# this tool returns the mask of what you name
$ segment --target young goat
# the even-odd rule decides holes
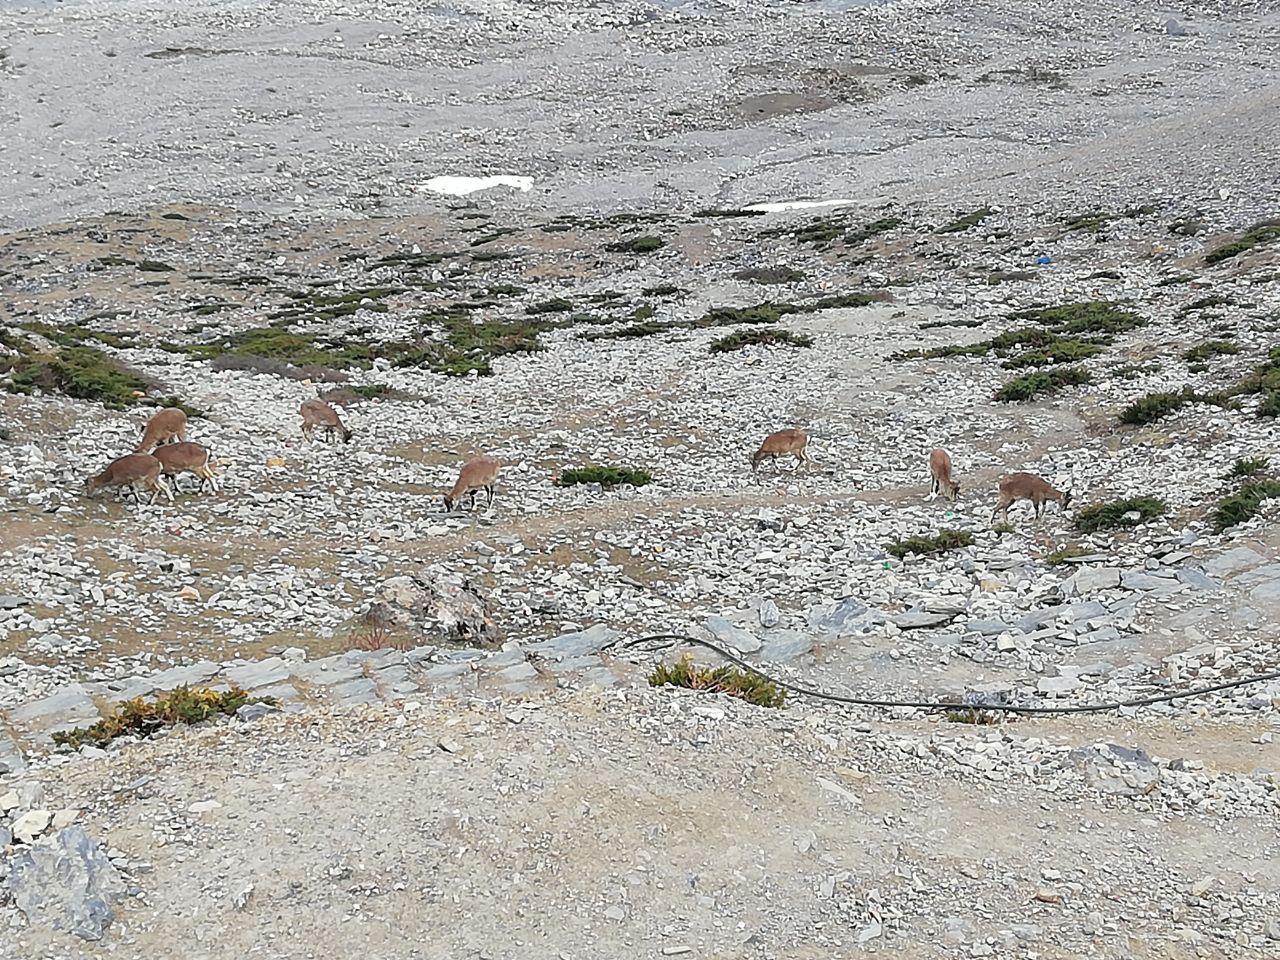
[[[178,477],[184,473],[190,473],[199,480],[198,491],[203,491],[207,483],[211,492],[218,492],[220,485],[212,467],[211,452],[208,448],[194,442],[182,442],[158,447],[151,455],[161,463],[163,473],[172,479],[173,488],[180,492]]]
[[[163,408],[151,417],[146,425],[142,439],[134,452],[139,453],[149,453],[158,446],[186,440],[187,424],[187,416],[180,408]]]
[[[164,493],[169,501],[173,503],[173,495],[162,475],[162,463],[152,455],[135,453],[124,456],[110,462],[102,472],[88,479],[85,485],[86,493],[91,496],[108,487],[122,487],[133,492],[136,501],[141,502],[141,490],[151,490],[150,503],[154,503],[160,493]]]
[[[1073,495],[1069,492],[1059,491],[1043,478],[1029,473],[1018,472],[1005,477],[999,484],[999,498],[992,513],[991,520],[993,524],[997,514],[1002,514],[1007,523],[1009,506],[1016,500],[1030,500],[1033,506],[1034,515],[1037,519],[1042,516],[1046,502],[1051,500],[1058,501],[1064,511],[1069,505]]]
[[[344,442],[349,442],[353,432],[345,426],[336,411],[325,401],[318,399],[309,399],[302,403],[299,410],[302,417],[302,432],[308,441],[312,440],[316,428],[323,428],[330,441],[339,433]]]
[[[465,463],[461,469],[458,479],[451,491],[443,499],[445,510],[451,512],[463,496],[469,496],[469,508],[474,508],[477,492],[482,489],[486,491],[488,497],[487,506],[491,506],[494,499],[494,485],[498,471],[501,466],[501,462],[489,456],[480,456]]]
[[[781,455],[793,455],[796,459],[796,471],[802,463],[809,464],[813,462],[805,453],[808,440],[807,435],[801,429],[789,428],[768,435],[759,448],[751,457],[751,461],[753,473],[757,472],[760,462],[767,458],[774,462]]]
[[[955,501],[960,494],[960,484],[953,479],[951,458],[945,449],[937,448],[932,451],[929,458],[929,466],[931,477],[931,498],[942,495],[949,501]]]

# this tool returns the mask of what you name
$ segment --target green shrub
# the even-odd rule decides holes
[[[1141,364],[1129,364],[1116,367],[1112,372],[1116,378],[1127,380],[1137,379],[1143,376],[1159,372],[1162,366],[1156,362]]]
[[[1275,418],[1280,416],[1280,390],[1273,390],[1268,393],[1256,411],[1256,415],[1261,418]]]
[[[1076,528],[1083,532],[1092,532],[1120,527],[1133,526],[1164,514],[1167,508],[1165,502],[1157,497],[1143,496],[1095,504],[1079,509],[1076,513],[1073,521]],[[1138,519],[1126,519],[1125,514],[1139,513]]]
[[[809,347],[813,342],[811,337],[776,328],[762,328],[739,331],[714,340],[708,349],[713,353],[731,352],[751,345]]]
[[[785,691],[772,682],[757,675],[731,666],[724,666],[712,668],[696,666],[687,656],[673,664],[658,664],[648,678],[651,687],[672,686],[730,695],[757,706],[777,708],[785,704]]]
[[[646,321],[610,331],[597,331],[582,335],[582,339],[589,340],[618,339],[631,339],[664,333],[683,328],[683,324],[663,322]]]
[[[0,370],[7,366],[8,380],[3,387],[11,393],[29,394],[37,390],[74,398],[99,402],[110,408],[119,409],[152,402],[145,394],[153,383],[140,375],[123,367],[110,357],[90,346],[61,347],[51,353],[21,351],[16,358],[0,358]]]
[[[974,544],[974,535],[966,531],[944,529],[935,535],[918,535],[886,545],[886,550],[900,560],[910,554],[927,556],[965,547]]]
[[[965,231],[977,225],[992,215],[994,211],[988,207],[984,207],[963,215],[947,224],[936,229],[935,234],[947,234]]]
[[[1177,411],[1187,404],[1195,401],[1197,395],[1189,388],[1179,392],[1152,392],[1130,403],[1119,415],[1120,422],[1131,425],[1146,425],[1157,421]]]
[[[565,298],[556,297],[533,304],[527,307],[525,313],[533,315],[537,315],[571,311],[574,306],[573,301]]]
[[[1124,309],[1114,302],[1102,301],[1088,301],[1064,304],[1054,307],[1021,310],[1011,315],[1014,319],[1022,319],[1043,324],[1063,336],[1087,334],[1110,336],[1131,331],[1145,325],[1146,321],[1130,310]]]
[[[1237,479],[1252,476],[1265,470],[1268,465],[1268,457],[1252,457],[1250,458],[1241,458],[1236,460],[1226,475],[1226,480]]]
[[[180,724],[195,724],[219,715],[233,715],[240,707],[250,703],[275,703],[274,698],[252,697],[244,691],[234,687],[226,691],[217,691],[207,688],[190,688],[185,685],[149,700],[140,697],[122,703],[101,720],[88,727],[53,733],[53,742],[76,749],[85,745],[104,747],[118,737],[130,734],[145,737],[164,727]]]
[[[737,271],[734,275],[735,279],[770,285],[800,282],[808,278],[803,271],[784,265],[775,266],[747,268]]]
[[[652,475],[643,469],[608,466],[591,466],[593,467],[574,468],[563,471],[556,482],[558,486],[565,487],[586,484],[599,484],[606,489],[625,484],[635,487],[644,486],[652,481]]]
[[[1094,551],[1082,547],[1074,546],[1067,546],[1054,551],[1045,556],[1045,562],[1052,566],[1057,566],[1065,564],[1072,559],[1092,554]]]
[[[1220,500],[1210,515],[1210,521],[1216,531],[1220,533],[1257,515],[1260,511],[1262,502],[1269,499],[1280,498],[1280,480],[1260,480],[1247,483],[1234,493]]]
[[[1201,363],[1216,356],[1239,354],[1239,346],[1227,340],[1212,340],[1200,344],[1183,352],[1183,359],[1189,363]]]
[[[1053,342],[1041,349],[1028,351],[1017,355],[1004,362],[1003,366],[1012,369],[1047,366],[1075,362],[1100,354],[1105,350],[1104,346],[1097,343],[1075,339],[1062,339]]]
[[[1038,372],[1017,377],[1005,383],[995,394],[995,399],[1004,402],[1017,402],[1030,400],[1036,397],[1056,394],[1066,387],[1090,383],[1092,379],[1088,371],[1077,367],[1066,367],[1058,369]]]
[[[654,252],[664,246],[665,242],[661,237],[647,235],[619,241],[605,246],[608,252],[641,254]]]
[[[1251,226],[1238,239],[1229,242],[1208,253],[1204,259],[1205,263],[1211,265],[1226,261],[1247,252],[1260,245],[1268,244],[1280,239],[1280,220],[1267,220]]]

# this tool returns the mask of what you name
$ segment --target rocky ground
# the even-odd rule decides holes
[[[619,641],[671,630],[716,639],[774,674],[844,694],[1070,705],[1146,696],[1273,671],[1280,660],[1276,413],[1280,295],[1274,14],[1243,4],[1204,4],[1160,16],[1102,2],[1015,18],[979,4],[610,4],[282,5],[271,8],[87,4],[15,10],[0,37],[0,89],[18,135],[0,148],[0,170],[17,185],[0,242],[0,583],[0,886],[1,956],[135,956],[180,941],[195,956],[661,956],[1263,957],[1280,947],[1278,680],[1122,713],[1036,719],[838,708],[793,697],[781,711],[645,683],[655,653],[621,651]],[[213,448],[224,489],[151,505],[82,494],[83,479],[132,447],[156,402],[188,407],[192,439]],[[87,726],[128,700],[188,685],[270,696],[226,721],[68,751],[51,735]],[[1038,472],[1074,496],[1035,521],[1024,503],[993,527],[996,480],[1013,469]],[[465,458],[483,452],[504,460],[495,504],[449,513],[440,502]],[[814,468],[747,462],[763,435],[786,425],[807,430]],[[296,409],[319,392],[354,430],[350,444],[305,442]],[[963,488],[959,501],[929,500],[926,458],[935,445],[949,449]],[[644,469],[650,484],[562,486],[564,471],[593,465]],[[431,192],[431,177],[497,173],[533,180],[456,197]],[[904,542],[948,531],[957,548],[925,556]],[[1123,501],[1116,526],[1089,530],[1088,508]],[[848,202],[814,209],[744,209],[793,200]],[[85,69],[56,75],[47,64],[74,53]],[[440,622],[462,607],[471,638]]]

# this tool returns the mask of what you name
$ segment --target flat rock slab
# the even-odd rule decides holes
[[[1084,595],[1101,590],[1118,588],[1121,584],[1123,574],[1119,568],[1086,566],[1081,568],[1064,582],[1064,587],[1070,587],[1076,593]]]
[[[816,632],[837,637],[854,634],[872,625],[880,619],[879,614],[869,608],[867,604],[853,597],[848,597],[833,605],[815,608],[809,612],[807,618],[810,628]]]
[[[758,651],[762,645],[761,640],[754,634],[723,617],[711,615],[702,624],[712,640],[739,653],[749,654]]]
[[[28,605],[29,601],[24,598],[12,595],[0,595],[0,610],[13,610]]]
[[[46,697],[20,705],[8,713],[8,720],[14,726],[38,733],[46,734],[92,723],[100,719],[99,711],[84,686],[78,683],[71,683],[59,688],[56,692]]]
[[[371,679],[363,677],[334,685],[330,690],[335,702],[341,705],[352,705],[372,703],[379,700],[378,692],[375,684]]]
[[[773,629],[764,636],[762,647],[757,655],[759,660],[773,662],[786,662],[811,653],[816,643],[816,639],[812,634],[786,629]]]
[[[933,612],[925,610],[913,610],[893,617],[892,622],[901,630],[921,629],[945,625],[951,622],[956,616],[956,612]]]
[[[1204,563],[1204,571],[1208,576],[1216,578],[1224,578],[1240,572],[1269,563],[1268,558],[1245,546],[1238,546],[1230,549]]]
[[[22,753],[15,741],[2,729],[0,729],[0,776],[13,775],[23,772],[27,767]]]
[[[603,625],[596,625],[584,631],[565,635],[526,646],[527,651],[549,660],[559,660],[599,653],[606,645],[621,637],[621,633]]]
[[[1215,591],[1221,588],[1220,582],[1210,577],[1205,573],[1195,568],[1185,567],[1177,570],[1177,577],[1180,582],[1186,584],[1195,589]]]
[[[227,683],[247,691],[288,680],[291,666],[279,657],[272,657],[262,661],[226,668],[221,678]]]
[[[1011,629],[1009,625],[1003,621],[997,620],[975,620],[966,622],[963,626],[966,632],[975,633],[985,636],[992,636],[1007,632]]]
[[[290,674],[294,679],[311,684],[324,685],[345,682],[364,675],[364,665],[361,661],[349,658],[345,653],[312,661],[308,661],[291,665]]]

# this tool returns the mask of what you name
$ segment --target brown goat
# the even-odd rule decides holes
[[[143,436],[134,453],[149,453],[158,446],[186,440],[187,427],[188,423],[186,414],[179,408],[172,407],[162,409],[150,418],[145,428]]]
[[[346,427],[336,411],[325,401],[318,399],[309,399],[302,403],[299,410],[303,420],[302,431],[307,440],[312,440],[316,428],[324,429],[327,437],[331,442],[336,435],[340,434],[344,442],[349,442],[352,436],[352,431]]]
[[[451,512],[462,496],[469,496],[469,508],[474,508],[477,492],[482,489],[488,494],[487,506],[491,506],[494,500],[494,485],[497,474],[502,464],[496,458],[481,456],[466,462],[461,469],[458,479],[452,489],[443,499],[445,510]]]
[[[1037,519],[1042,516],[1046,502],[1051,500],[1059,502],[1064,510],[1069,506],[1073,495],[1069,492],[1059,491],[1043,478],[1029,473],[1018,472],[1005,477],[999,484],[999,498],[993,510],[991,519],[993,524],[997,514],[1002,514],[1007,523],[1009,506],[1016,500],[1030,500],[1033,506],[1034,515]]]
[[[940,494],[950,501],[955,501],[960,494],[960,484],[952,477],[952,465],[950,456],[945,449],[937,448],[932,451],[929,458],[929,466],[931,477],[931,498]]]
[[[774,462],[781,455],[793,455],[797,461],[795,469],[799,469],[800,463],[812,464],[812,460],[805,454],[808,438],[804,431],[794,428],[788,428],[773,433],[767,436],[759,448],[751,457],[752,471],[756,472],[761,461],[767,458]]]
[[[173,503],[173,495],[162,475],[162,464],[158,459],[148,454],[134,453],[115,459],[106,466],[102,472],[87,479],[85,485],[86,493],[91,496],[103,489],[111,487],[121,487],[133,492],[136,501],[141,502],[141,490],[151,490],[150,503],[154,503],[160,493],[164,493],[169,501]]]
[[[180,491],[177,478],[184,473],[190,473],[199,480],[198,490],[203,491],[207,483],[211,492],[218,492],[220,485],[214,472],[209,448],[192,442],[182,442],[158,447],[152,455],[161,462],[163,472],[167,477],[171,477],[174,489]]]

